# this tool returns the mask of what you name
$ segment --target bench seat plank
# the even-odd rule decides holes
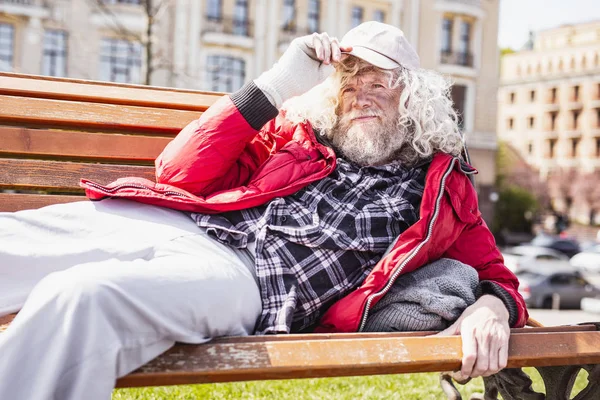
[[[0,124],[25,126],[30,127],[37,126],[49,128],[58,127],[74,127],[78,129],[144,132],[163,134],[168,133],[176,133],[190,122],[198,118],[202,114],[200,112],[133,106],[54,100],[0,95]]]
[[[226,93],[198,91],[144,86],[82,80],[55,78],[8,73],[0,73],[0,94],[18,96],[78,101],[151,107],[197,111],[204,111]]]
[[[7,189],[21,189],[32,190],[43,189],[58,192],[84,192],[79,186],[80,177],[84,177],[102,184],[106,184],[125,176],[140,177],[152,180],[156,179],[154,167],[148,166],[118,165],[37,160],[15,159],[0,159],[0,188]]]
[[[31,194],[9,193],[0,193],[0,212],[12,212],[31,209],[35,209],[54,204],[88,200],[84,195],[51,195]],[[0,325],[2,324],[0,320]]]
[[[179,345],[129,375],[118,380],[117,387],[168,385],[256,380],[391,374],[396,373],[439,372],[459,369],[462,355],[460,336],[429,336],[425,337],[391,337],[351,338],[323,340],[319,338],[281,341],[272,341],[263,336],[261,341],[245,343],[229,343],[227,339],[204,345]],[[531,334],[517,333],[511,334],[508,367],[568,365],[600,363],[600,332],[546,333]]]
[[[77,159],[86,159],[108,161],[129,161],[144,162],[148,164],[152,163],[171,139],[162,137],[80,132],[74,131],[59,131],[31,129],[10,127],[0,127],[0,155],[20,155]]]

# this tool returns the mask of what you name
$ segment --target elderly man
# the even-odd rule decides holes
[[[448,83],[437,74],[419,68],[419,58],[398,28],[371,21],[349,31],[340,42],[324,33],[298,38],[271,69],[230,96],[223,97],[175,138],[156,161],[157,183],[129,177],[105,186],[82,179],[88,198],[99,201],[50,206],[39,210],[0,215],[0,314],[22,310],[6,333],[0,335],[0,399],[107,399],[116,380],[166,350],[176,342],[203,343],[217,336],[316,331],[344,332],[396,328],[398,312],[376,318],[389,310],[385,302],[428,277],[415,275],[435,265],[445,273],[458,264],[474,277],[457,320],[445,319],[442,334],[462,334],[464,354],[461,375],[471,376],[491,375],[506,365],[509,326],[523,326],[528,316],[514,276],[508,271],[478,210],[476,194],[468,177],[475,170],[459,160],[463,145],[448,95]],[[429,306],[445,309],[429,297]]]

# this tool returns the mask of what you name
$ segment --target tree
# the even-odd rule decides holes
[[[589,225],[595,225],[595,217],[600,209],[600,170],[587,173],[578,173],[573,183],[572,189],[576,199],[577,200],[587,206],[589,210]]]
[[[516,52],[512,48],[506,47],[506,48],[502,48],[500,49],[500,53],[501,57],[508,54],[512,54]]]
[[[155,48],[155,37],[156,23],[167,10],[173,4],[173,0],[140,0],[140,4],[143,8],[147,20],[145,32],[141,34],[133,31],[124,26],[118,15],[114,11],[108,4],[107,0],[89,0],[106,16],[110,19],[114,26],[114,30],[122,36],[133,40],[141,45],[145,51],[144,69],[145,73],[144,77],[143,84],[148,85],[152,84],[152,76],[155,71],[162,68],[172,68],[172,64],[168,57],[163,57],[161,53]]]
[[[495,204],[495,209],[493,225],[493,231],[499,241],[507,240],[505,236],[515,233],[524,233],[531,234],[536,215],[543,211],[549,203],[548,190],[546,184],[540,180],[538,172],[528,164],[513,147],[506,143],[500,142],[496,159],[497,169],[496,185],[499,190],[498,200]]]
[[[550,193],[551,199],[561,199],[564,203],[564,212],[568,215],[573,204],[573,200],[576,196],[575,188],[575,184],[577,176],[575,169],[569,168],[560,168],[551,172],[548,177],[548,186]]]

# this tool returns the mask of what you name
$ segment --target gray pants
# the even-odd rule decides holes
[[[7,331],[0,335],[0,399],[26,400],[35,399],[109,399],[116,379],[132,371],[168,349],[176,342],[202,343],[218,336],[251,334],[261,310],[261,301],[255,278],[252,259],[245,253],[221,244],[207,237],[187,215],[176,211],[122,200],[107,200],[100,202],[85,202],[51,206],[42,209],[15,213],[0,213],[0,316],[23,308]]]

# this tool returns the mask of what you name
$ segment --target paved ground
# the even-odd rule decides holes
[[[585,322],[595,322],[600,321],[600,313],[594,313],[577,310],[556,310],[534,309],[530,309],[529,312],[530,316],[544,325],[552,326],[553,325],[564,325],[575,324]]]

